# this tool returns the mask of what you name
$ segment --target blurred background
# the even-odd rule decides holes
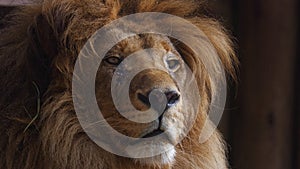
[[[224,114],[220,127],[229,145],[229,155],[230,163],[233,169],[300,169],[300,56],[300,31],[299,27],[300,19],[300,0],[208,0],[207,13],[220,20],[224,23],[227,29],[231,30],[235,40],[236,48],[240,61],[240,65],[239,82],[238,86],[232,86],[227,108]]]
[[[204,8],[206,14],[220,20],[232,34],[240,61],[239,80],[238,85],[231,84],[228,104],[219,127],[228,143],[230,164],[233,169],[300,169],[300,56],[300,31],[299,27],[300,19],[300,4],[299,0],[209,0]],[[24,0],[0,0],[0,17],[12,9],[6,5],[20,4],[27,1]],[[0,24],[1,27],[5,26]]]

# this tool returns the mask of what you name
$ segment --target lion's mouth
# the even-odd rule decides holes
[[[159,130],[161,129],[157,129],[143,136],[142,138],[147,138],[156,136],[164,132],[165,131]]]

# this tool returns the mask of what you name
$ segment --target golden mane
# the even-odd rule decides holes
[[[222,26],[215,20],[201,16],[196,12],[201,6],[199,2],[191,0],[84,0],[45,0],[26,6],[20,7],[5,19],[6,28],[1,31],[0,46],[0,94],[0,133],[2,137],[0,141],[0,168],[15,169],[37,169],[70,168],[75,169],[90,168],[94,169],[101,168],[146,168],[132,160],[107,153],[90,140],[83,131],[77,119],[73,106],[71,89],[73,68],[79,51],[87,40],[95,31],[111,21],[123,16],[139,12],[161,12],[179,16],[190,21],[201,29],[213,44],[228,74],[235,78],[235,69],[237,62],[230,38]],[[187,137],[177,148],[176,162],[171,166],[165,166],[157,165],[152,168],[172,168],[176,169],[189,168],[214,169],[227,168],[225,153],[226,149],[220,135],[216,131],[207,142],[201,144],[197,141],[206,115],[198,117],[194,126]],[[176,47],[182,54],[191,56],[187,61],[197,76],[197,82],[200,87],[200,92],[203,97],[201,103],[201,112],[207,112],[210,99],[210,84],[206,73],[199,58],[194,56],[186,46],[179,43]],[[104,153],[105,157],[99,159]]]

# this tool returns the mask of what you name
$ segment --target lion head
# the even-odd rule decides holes
[[[129,137],[139,139],[155,137],[165,133],[164,137],[159,139],[158,149],[168,149],[162,153],[152,157],[134,158],[118,156],[98,146],[81,125],[76,114],[72,97],[72,80],[74,76],[74,68],[81,50],[92,35],[99,29],[117,19],[130,14],[145,12],[157,12],[166,13],[182,17],[194,24],[202,31],[214,47],[223,66],[228,74],[234,77],[235,67],[237,60],[234,55],[231,42],[226,32],[218,22],[212,19],[196,16],[195,12],[199,8],[199,4],[193,1],[177,0],[166,0],[162,1],[150,0],[127,0],[123,1],[113,0],[46,0],[39,3],[21,8],[13,13],[8,19],[9,24],[3,32],[0,42],[0,59],[4,66],[0,68],[0,77],[2,82],[0,86],[0,92],[4,93],[0,100],[0,132],[5,138],[0,140],[0,146],[4,151],[0,153],[0,167],[5,168],[100,168],[227,168],[224,143],[216,130],[205,143],[199,143],[199,136],[206,120],[213,88],[210,79],[209,74],[199,56],[184,43],[166,35],[150,33],[140,34],[130,36],[115,44],[106,54],[97,70],[95,86],[95,93],[99,109],[105,120],[118,132]],[[127,76],[126,71],[133,69],[138,66],[149,68],[135,74],[128,85],[128,89],[124,88],[122,78]],[[95,138],[105,138],[106,143],[114,142],[113,146],[122,149],[122,144],[117,144],[113,134],[102,135],[99,132]],[[190,89],[188,70],[193,73],[197,89],[188,94],[185,92]],[[121,98],[127,91],[129,102],[134,109],[126,104],[115,105],[115,99]],[[136,121],[155,118],[138,124]],[[132,148],[137,147],[141,143],[131,144]],[[126,62],[133,55],[137,56],[133,60]],[[193,95],[198,95],[202,98],[198,100]],[[151,151],[153,147],[149,145],[147,150]],[[114,96],[111,91],[116,91]],[[212,129],[214,124],[209,124]],[[102,121],[96,121],[98,125]],[[192,125],[190,119],[194,120]],[[95,48],[99,47],[93,44]]]

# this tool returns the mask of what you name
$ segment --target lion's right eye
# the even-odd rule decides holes
[[[122,59],[116,56],[112,56],[107,58],[106,57],[105,61],[110,64],[113,65],[119,65],[121,63]]]

